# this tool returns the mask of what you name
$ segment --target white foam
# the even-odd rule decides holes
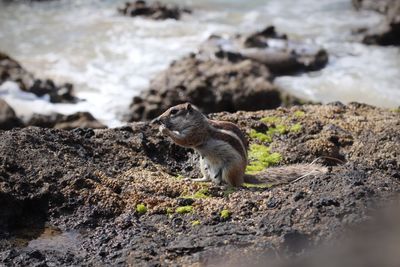
[[[377,25],[383,17],[371,12],[354,12],[349,0],[316,1],[312,0],[294,1],[290,0],[248,1],[231,0],[171,1],[176,3],[193,5],[194,13],[183,17],[183,21],[153,21],[141,18],[132,18],[121,16],[116,12],[116,7],[122,5],[125,1],[70,0],[41,3],[31,3],[6,5],[0,1],[0,50],[14,57],[38,77],[51,78],[58,82],[73,82],[78,96],[87,100],[74,105],[49,103],[43,98],[28,99],[26,94],[6,89],[10,85],[2,85],[2,96],[20,113],[28,114],[32,112],[44,113],[53,111],[66,114],[78,111],[88,111],[109,126],[121,125],[120,116],[127,110],[133,96],[148,87],[150,80],[173,61],[196,49],[212,33],[229,35],[239,32],[248,32],[261,29],[268,25],[275,25],[280,32],[287,33],[290,38],[321,45],[330,52],[330,61],[327,67],[319,72],[293,77],[282,77],[277,79],[278,84],[296,95],[318,101],[329,102],[339,100],[344,102],[359,101],[385,107],[400,106],[399,87],[399,68],[400,56],[397,49],[362,45],[354,42],[351,29],[359,27]]]

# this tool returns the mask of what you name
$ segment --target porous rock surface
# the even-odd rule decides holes
[[[159,134],[156,128],[146,123],[135,123],[121,128],[100,130],[80,129],[69,131],[31,127],[0,132],[0,264],[7,266],[41,265],[64,266],[78,265],[165,266],[169,265],[184,266],[199,263],[206,265],[233,266],[236,260],[250,258],[254,266],[265,266],[265,255],[270,257],[301,254],[303,250],[333,238],[349,225],[361,223],[369,218],[368,211],[377,200],[385,200],[399,193],[400,187],[399,153],[400,149],[400,117],[398,111],[390,111],[354,103],[347,106],[338,103],[329,105],[306,105],[267,111],[212,114],[212,118],[233,121],[248,135],[252,129],[262,132],[274,126],[261,118],[277,118],[289,126],[296,123],[298,131],[277,134],[269,144],[250,137],[250,142],[268,146],[283,157],[282,165],[299,162],[310,162],[321,156],[329,156],[322,160],[331,170],[322,176],[310,176],[294,183],[267,188],[244,188],[232,190],[206,183],[194,183],[182,180],[180,176],[188,177],[197,176],[196,157],[192,151],[175,146]],[[183,215],[174,211],[181,206],[192,206],[192,211]],[[199,198],[186,198],[202,189],[209,196]],[[137,204],[144,204],[148,209],[144,214],[137,210]],[[46,238],[49,228],[55,228],[57,233]],[[221,217],[221,210],[228,210],[231,216]]]

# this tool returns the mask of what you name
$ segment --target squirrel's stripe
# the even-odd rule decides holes
[[[241,130],[234,124],[230,122],[224,121],[219,121],[209,120],[209,123],[214,127],[220,129],[227,130],[232,132],[238,137],[245,148],[246,152],[247,150],[248,145],[248,141],[245,137]]]
[[[247,159],[247,152],[245,147],[241,140],[234,132],[227,130],[215,128],[213,126],[211,134],[213,138],[227,142],[230,146],[231,146],[245,159]]]
[[[238,127],[234,124],[229,122],[221,121],[217,121],[209,120],[210,125],[216,130],[218,130],[222,132],[220,133],[227,134],[233,137],[240,143],[242,152],[237,149],[240,154],[243,155],[246,160],[247,158],[247,149],[248,145],[247,140],[243,134]]]

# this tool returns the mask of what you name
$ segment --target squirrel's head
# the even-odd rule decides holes
[[[179,131],[187,130],[192,127],[198,127],[202,122],[206,120],[206,117],[196,108],[189,103],[184,103],[171,107],[158,117],[153,120],[152,123],[158,123],[162,124],[167,128],[174,131]]]

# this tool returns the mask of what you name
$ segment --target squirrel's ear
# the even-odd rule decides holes
[[[186,110],[191,111],[193,109],[191,104],[189,103],[187,103],[186,106]]]

